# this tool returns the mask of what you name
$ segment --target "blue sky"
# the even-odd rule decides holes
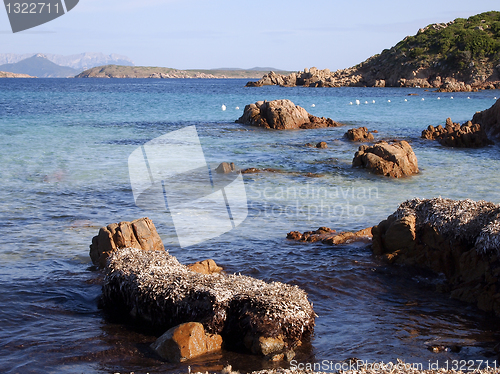
[[[467,0],[422,0],[418,1],[396,0],[306,1],[258,0],[252,1],[221,0],[80,0],[79,4],[65,15],[44,25],[12,35],[5,10],[0,10],[0,53],[51,53],[67,55],[84,52],[116,53],[128,56],[138,65],[173,67],[182,69],[231,67],[250,68],[256,66],[272,67],[296,71],[313,66],[334,70],[352,66],[379,52],[394,45],[406,36],[415,34],[419,28],[432,23],[449,21],[459,17],[465,18],[482,12],[500,9],[498,0],[473,1]]]

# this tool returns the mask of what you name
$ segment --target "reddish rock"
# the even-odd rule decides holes
[[[92,238],[92,243],[90,246],[90,256],[94,264],[103,268],[106,264],[106,260],[111,252],[124,248],[135,248],[145,250],[157,250],[164,251],[164,247],[161,239],[159,236],[153,223],[149,218],[145,217],[129,222],[114,223],[100,229],[98,235]]]
[[[324,149],[328,148],[328,146],[326,142],[322,141],[323,142],[320,142],[316,144],[316,148],[319,148]]]
[[[188,322],[172,328],[167,331],[152,344],[151,348],[163,358],[173,363],[183,362],[221,349],[222,341],[222,336],[215,334],[206,334],[202,324],[195,322]]]
[[[338,233],[334,230],[327,227],[321,227],[317,230],[304,232],[303,234],[297,231],[292,231],[287,234],[287,239],[308,242],[312,243],[320,241],[325,244],[333,245],[337,245],[346,243],[350,243],[358,241],[370,242],[372,227],[355,232],[342,232]]]
[[[342,125],[329,118],[319,117],[314,116],[308,113],[304,108],[297,106],[289,100],[275,100],[273,101],[260,101],[246,106],[243,115],[235,122],[256,126],[281,130],[294,129],[305,129],[327,127],[334,127]]]
[[[227,174],[236,171],[236,167],[234,163],[223,162],[215,169],[216,173],[225,174]]]
[[[472,119],[472,123],[476,124],[480,124],[489,137],[493,139],[500,139],[500,99],[498,99],[494,105],[488,109],[475,114]]]
[[[206,259],[208,260],[201,261],[188,265],[187,266],[188,269],[195,272],[202,274],[206,274],[219,273],[223,270],[223,268],[218,266],[213,259]]]
[[[366,127],[361,127],[357,128],[354,128],[347,131],[344,135],[344,137],[351,141],[356,142],[370,142],[374,140],[374,136],[370,133]]]
[[[426,200],[414,199],[402,203],[397,211],[372,229],[373,237],[372,251],[389,262],[426,268],[438,274],[444,274],[451,289],[451,297],[475,304],[482,310],[493,311],[500,317],[500,205],[482,201],[475,202],[471,200],[455,200],[436,198]]]
[[[474,124],[470,121],[469,121],[462,125],[452,122],[451,118],[447,118],[445,128],[440,125],[436,127],[436,128],[430,125],[427,129],[423,131],[421,137],[425,139],[434,140],[438,140],[440,144],[450,147],[463,148],[474,148],[483,147],[494,143],[490,140],[489,140],[486,133],[480,124]]]
[[[354,157],[352,165],[356,167],[360,166],[366,168],[375,173],[397,178],[405,176],[409,176],[418,173],[418,163],[414,152],[410,145],[405,141],[397,141],[389,143],[383,141],[371,146],[360,146]]]

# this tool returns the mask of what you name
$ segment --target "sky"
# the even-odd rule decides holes
[[[464,18],[487,11],[500,10],[500,2],[496,0],[421,0],[417,1],[399,0],[324,0],[319,1],[271,0],[80,0],[77,6],[65,15],[41,26],[13,34],[5,11],[0,8],[0,53],[46,53],[67,55],[88,52],[116,53],[130,57],[136,65],[170,67],[181,69],[241,68],[264,67],[295,71],[314,66],[321,69],[336,70],[356,65],[369,57],[395,45],[406,36],[416,34],[418,29],[437,22],[447,22],[459,17]]]

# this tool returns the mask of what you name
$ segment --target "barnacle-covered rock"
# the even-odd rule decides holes
[[[419,266],[445,275],[450,285],[452,297],[477,304],[480,309],[494,312],[500,316],[500,206],[487,201],[455,200],[435,198],[426,200],[415,199],[403,202],[393,214],[372,229],[373,237],[372,249],[375,254],[383,256],[388,262]]]
[[[165,251],[145,251],[133,248],[126,248],[111,253],[105,269],[106,274],[102,291],[103,307],[112,314],[125,315],[146,326],[165,331],[174,326],[188,322],[201,322],[208,333],[219,334],[223,337],[225,347],[229,349],[246,349],[255,353],[275,356],[280,353],[287,353],[313,332],[315,318],[315,314],[305,292],[298,287],[276,282],[269,283],[242,275],[229,275],[221,273],[203,274],[191,271]],[[278,338],[283,340],[283,345],[275,344],[270,346],[280,347],[279,352],[268,352],[269,344],[262,345],[266,338]]]

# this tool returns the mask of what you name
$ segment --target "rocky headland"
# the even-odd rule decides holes
[[[266,85],[321,87],[341,87],[345,86],[364,87],[412,87],[435,88],[441,91],[472,91],[482,89],[500,89],[500,12],[493,11],[484,13],[465,19],[459,18],[447,23],[432,24],[419,30],[416,35],[407,37],[393,47],[382,52],[353,67],[332,72],[328,69],[321,70],[314,67],[286,75],[270,72],[256,82],[248,82],[246,86],[255,87]]]
[[[307,129],[327,127],[335,127],[343,125],[329,118],[321,117],[317,117],[308,113],[305,109],[295,104],[289,100],[274,100],[272,101],[260,101],[245,106],[244,113],[236,122],[249,125],[279,130],[302,129]]]

